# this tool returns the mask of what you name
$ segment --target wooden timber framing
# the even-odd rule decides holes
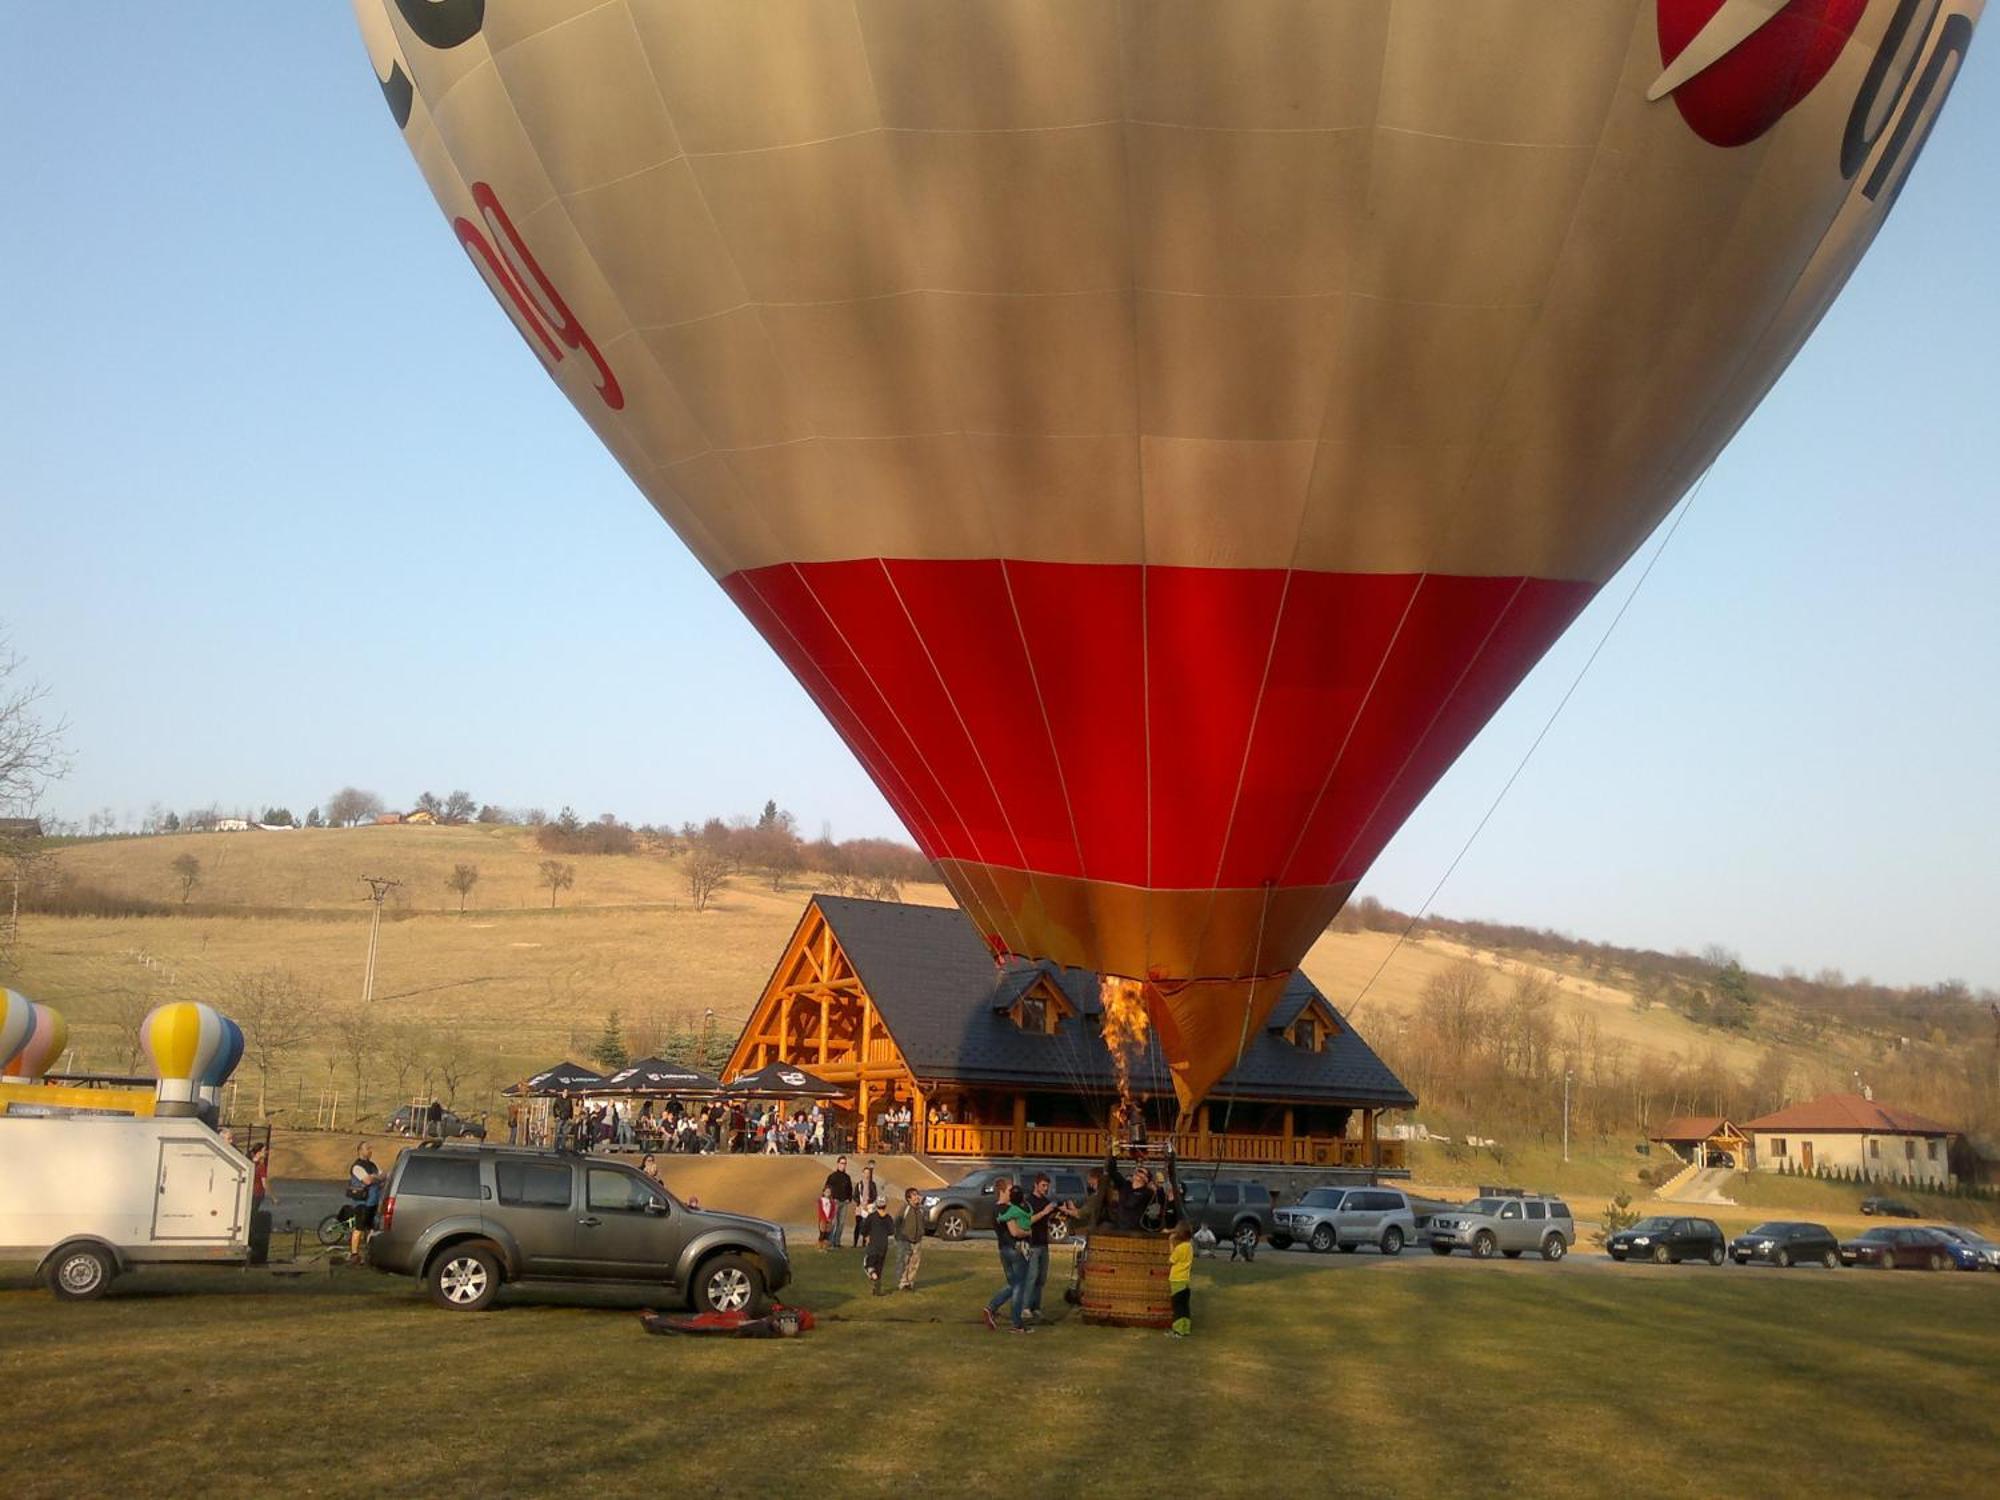
[[[922,1139],[923,1092],[815,901],[806,910],[730,1056],[724,1077],[732,1077],[778,1061],[804,1066],[829,1083],[855,1088],[856,1150],[869,1150],[874,1115],[887,1099],[914,1104],[918,1139]]]
[[[1075,1091],[1053,1060],[1047,1082],[976,1083],[958,1076],[918,1077],[815,897],[809,902],[727,1060],[725,1079],[777,1062],[797,1065],[852,1093],[831,1103],[854,1114],[853,1149],[874,1150],[875,1117],[888,1103],[911,1105],[916,1150],[947,1157],[1084,1159],[1102,1156],[1111,1143],[1101,1120],[1093,1126],[1086,1116],[1064,1123],[1035,1118],[1029,1099]],[[1376,1108],[1358,1102],[1349,1107],[1348,1133],[1310,1133],[1300,1126],[1306,1103],[1250,1100],[1244,1106],[1264,1115],[1264,1124],[1222,1132],[1223,1107],[1203,1104],[1172,1132],[1177,1150],[1185,1159],[1333,1168],[1407,1176],[1405,1143],[1379,1137]],[[1027,985],[1004,1011],[1011,1025],[1052,1036],[1060,1022],[1080,1020],[1071,999],[1045,976]],[[932,1117],[940,1099],[952,1103],[954,1118],[941,1124]],[[1324,1121],[1325,1103],[1313,1104]]]

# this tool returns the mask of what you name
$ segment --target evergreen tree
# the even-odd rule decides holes
[[[624,1067],[630,1060],[622,1034],[619,1012],[614,1008],[606,1018],[603,1029],[591,1053],[592,1059],[607,1071]]]

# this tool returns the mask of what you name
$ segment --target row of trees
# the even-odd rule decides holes
[[[1369,1028],[1381,1051],[1435,1117],[1473,1121],[1482,1129],[1525,1128],[1551,1139],[1561,1129],[1564,1081],[1568,1074],[1572,1129],[1584,1134],[1639,1137],[1666,1119],[1695,1113],[1752,1118],[1803,1098],[1856,1088],[1854,1062],[1821,1047],[1770,1045],[1747,1073],[1731,1067],[1715,1047],[1698,1056],[1664,1057],[1603,1033],[1596,1006],[1566,998],[1544,972],[1526,968],[1500,972],[1468,960],[1431,977],[1410,1014],[1373,1020]],[[1978,1134],[2000,1133],[2000,1033],[1989,1039],[1857,1039],[1868,1052],[1865,1080],[1878,1096]]]

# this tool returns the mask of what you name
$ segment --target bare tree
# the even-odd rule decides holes
[[[573,887],[576,870],[573,865],[549,859],[540,862],[538,883],[550,889],[550,909],[555,908],[559,891]]]
[[[383,1053],[396,1080],[396,1097],[404,1103],[410,1100],[410,1078],[423,1068],[428,1040],[424,1029],[409,1022],[398,1022],[381,1029],[380,1036]]]
[[[237,977],[232,986],[231,1013],[244,1030],[246,1050],[259,1075],[259,1113],[268,1119],[268,1091],[270,1076],[290,1056],[318,1033],[324,1021],[326,1007],[324,994],[283,967],[274,967]]]
[[[374,1063],[382,1048],[381,1029],[364,1006],[354,1004],[334,1010],[329,1017],[328,1026],[341,1059],[348,1065],[353,1081],[353,1116],[358,1120],[365,1111],[365,1083]]]
[[[457,1091],[468,1075],[472,1064],[472,1050],[463,1032],[454,1028],[437,1035],[433,1043],[432,1060],[437,1076],[445,1091],[444,1103],[448,1106],[455,1106]]]
[[[447,887],[458,894],[460,902],[460,914],[465,911],[468,896],[480,879],[480,873],[476,864],[468,863],[457,863],[446,881]]]
[[[375,793],[349,786],[342,788],[328,799],[326,811],[327,822],[335,826],[350,826],[375,816],[383,811],[383,802]]]
[[[444,802],[439,821],[455,825],[469,823],[474,818],[478,805],[467,791],[460,789],[449,793]]]
[[[692,848],[684,862],[683,873],[694,909],[699,912],[707,909],[716,893],[730,873],[730,862],[725,856],[704,844]]]
[[[44,685],[22,680],[23,662],[0,634],[0,814],[18,812],[24,815],[32,808],[49,782],[63,776],[69,768],[62,740],[67,727],[63,722],[48,723],[41,717],[41,707],[49,692]]]
[[[123,1051],[127,1072],[136,1072],[142,1059],[143,1049],[141,1037],[144,1020],[154,1006],[153,997],[141,990],[121,987],[106,993],[102,1008],[106,1018],[116,1028]]]
[[[180,889],[182,906],[188,904],[192,891],[201,882],[202,872],[200,859],[191,853],[181,853],[170,864]]]

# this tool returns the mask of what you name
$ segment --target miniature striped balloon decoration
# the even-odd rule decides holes
[[[225,1016],[220,1018],[224,1036],[200,1078],[200,1096],[204,1102],[219,1103],[222,1085],[228,1081],[240,1062],[245,1049],[245,1038],[242,1028],[232,1019]]]
[[[33,1004],[28,998],[10,989],[0,989],[0,1059],[9,1058],[23,1047],[31,1034],[34,1025]]]
[[[142,1023],[141,1040],[159,1080],[158,1098],[163,1102],[194,1102],[197,1083],[204,1079],[227,1034],[225,1020],[215,1009],[203,1003],[183,1001],[155,1007]]]
[[[62,1053],[68,1038],[67,1022],[60,1012],[40,1003],[28,1002],[30,1024],[27,1033],[0,1067],[0,1074],[11,1079],[39,1079]]]

